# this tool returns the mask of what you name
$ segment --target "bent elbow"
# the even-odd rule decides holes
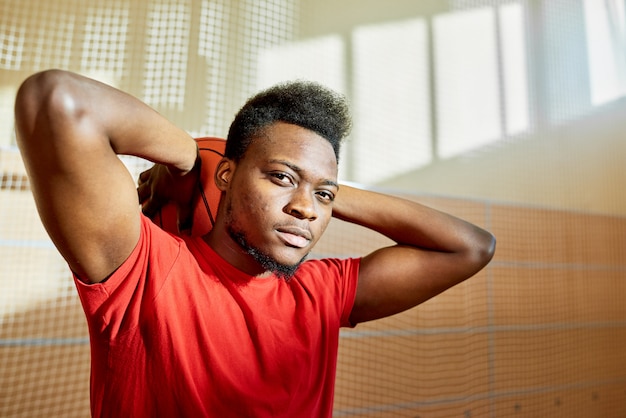
[[[23,82],[18,90],[15,101],[15,122],[18,144],[42,136],[37,134],[38,124],[44,124],[49,126],[62,123],[69,118],[76,118],[79,111],[78,101],[73,93],[73,89],[68,86],[71,77],[70,73],[60,70],[46,70],[30,76]]]
[[[477,240],[473,247],[473,259],[477,267],[477,272],[483,268],[491,261],[495,254],[496,244],[496,239],[494,235],[487,231],[481,230],[480,236]]]

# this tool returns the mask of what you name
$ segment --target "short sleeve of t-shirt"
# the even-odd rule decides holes
[[[139,316],[140,302],[145,298],[155,298],[162,286],[169,278],[170,273],[175,265],[181,265],[186,262],[180,258],[184,255],[184,241],[177,237],[160,229],[147,218],[142,215],[141,232],[139,241],[132,252],[122,265],[104,282],[93,284],[86,284],[77,277],[73,277],[92,332],[102,333],[109,338],[113,338],[117,334],[134,323],[133,318]],[[186,264],[192,269],[193,260],[189,259]]]

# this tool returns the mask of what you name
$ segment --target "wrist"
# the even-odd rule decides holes
[[[184,158],[184,159],[181,163],[168,165],[168,169],[173,177],[184,177],[191,173],[195,171],[199,171],[201,162],[199,150],[197,142],[193,139],[193,149],[189,149],[189,157]]]

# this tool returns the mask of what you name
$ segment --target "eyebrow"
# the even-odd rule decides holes
[[[275,163],[284,165],[288,167],[295,172],[299,174],[301,174],[304,170],[300,167],[290,162],[285,160],[276,159],[272,159],[268,161],[271,163]],[[340,185],[336,182],[331,180],[326,179],[322,181],[323,186],[324,185],[336,187],[338,190]]]

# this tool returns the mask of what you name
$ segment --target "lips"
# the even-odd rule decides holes
[[[310,231],[299,227],[291,226],[282,227],[276,228],[277,233],[282,241],[289,246],[297,248],[303,248],[308,245],[312,238]]]

